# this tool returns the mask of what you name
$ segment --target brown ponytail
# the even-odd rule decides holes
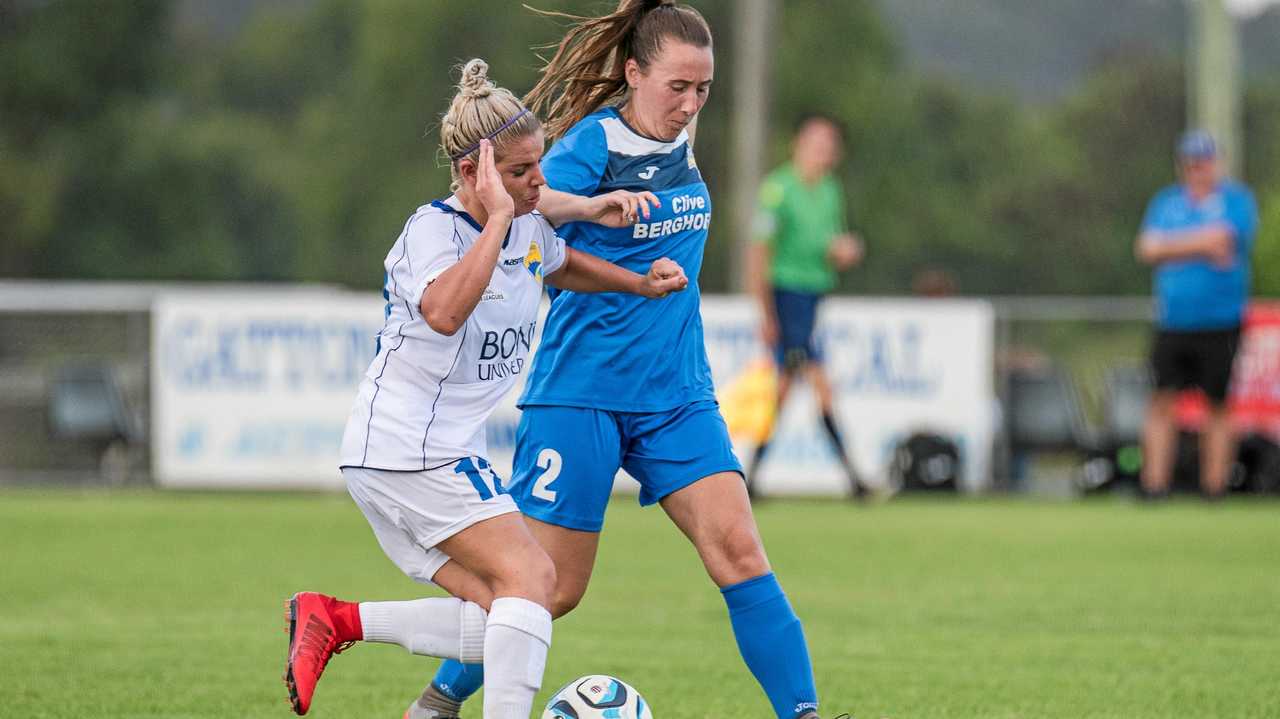
[[[628,90],[625,74],[626,61],[634,58],[643,70],[655,60],[667,38],[699,47],[709,47],[713,44],[710,29],[703,17],[692,7],[676,4],[675,0],[621,0],[615,13],[599,17],[586,17],[528,8],[538,14],[570,20],[573,24],[542,71],[542,78],[523,100],[529,108],[545,116],[546,131],[550,139],[556,139],[586,115],[625,96]]]

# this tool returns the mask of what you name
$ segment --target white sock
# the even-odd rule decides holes
[[[431,598],[409,601],[363,602],[359,604],[364,641],[398,644],[411,653],[418,655],[457,659],[465,663],[473,663],[482,661],[485,638],[486,613],[480,606],[454,598]]]
[[[540,688],[551,638],[552,617],[546,609],[535,603],[522,598],[502,597],[494,600],[488,615],[484,643],[485,686],[484,691],[484,719],[529,719],[534,697]]]

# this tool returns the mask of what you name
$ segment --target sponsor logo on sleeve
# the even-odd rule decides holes
[[[524,264],[526,268],[539,282],[543,279],[542,269],[542,256],[539,246],[535,241],[530,244],[529,250],[524,260]]]

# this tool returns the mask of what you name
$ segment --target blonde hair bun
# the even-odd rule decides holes
[[[516,96],[506,89],[495,85],[488,77],[489,66],[483,59],[475,58],[462,65],[455,95],[440,122],[441,151],[449,161],[456,191],[460,185],[457,163],[478,151],[481,140],[488,139],[493,143],[496,157],[500,158],[514,140],[533,134],[541,128],[538,118],[528,111]]]
[[[476,58],[467,62],[463,67],[458,87],[461,95],[465,97],[478,98],[488,97],[496,87],[488,78],[489,65],[483,60]]]

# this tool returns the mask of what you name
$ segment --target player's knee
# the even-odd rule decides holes
[[[757,534],[748,527],[735,527],[722,536],[719,548],[720,566],[717,573],[722,576],[712,576],[722,585],[735,583],[767,573],[769,568],[764,551]]]
[[[576,609],[586,592],[586,582],[572,581],[565,577],[561,576],[556,586],[556,593],[552,598],[552,604],[550,608],[553,617],[558,619]]]
[[[585,592],[583,588],[558,586],[556,589],[552,599],[550,610],[553,617],[558,618],[563,616],[574,610],[580,602]]]
[[[525,552],[512,552],[499,570],[490,578],[488,585],[494,597],[511,596],[519,596],[549,608],[556,586],[556,574],[555,565],[546,553],[535,545]]]
[[[489,584],[482,582],[476,582],[474,586],[469,588],[467,592],[457,595],[460,599],[471,602],[478,605],[487,611],[492,605],[495,595]]]
[[[556,589],[557,577],[554,562],[542,551],[534,552],[529,567],[529,580],[530,584],[529,591],[537,596],[539,603],[550,609]]]

